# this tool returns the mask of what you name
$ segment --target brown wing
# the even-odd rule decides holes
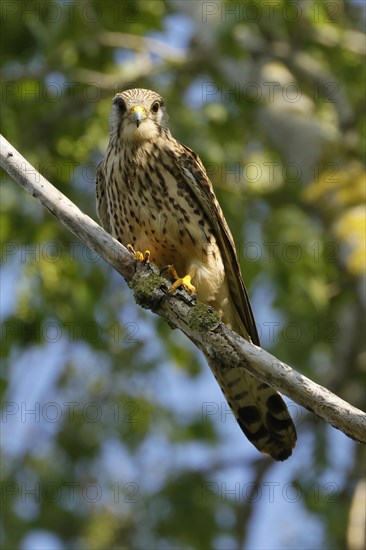
[[[104,161],[101,161],[97,168],[96,177],[96,199],[97,213],[102,226],[105,230],[111,233],[111,229],[109,219],[107,204],[106,192],[106,188],[104,174]]]
[[[214,229],[216,228],[215,237],[219,246],[223,261],[229,288],[233,303],[244,326],[253,343],[260,346],[259,337],[249,299],[242,277],[233,238],[220,206],[214,193],[213,186],[198,155],[186,146],[177,141],[177,143],[181,148],[181,154],[176,157],[181,172],[194,193],[211,224]]]
[[[272,456],[275,460],[284,460],[290,456],[296,441],[296,431],[286,406],[279,394],[271,387],[257,379],[240,367],[235,368],[224,368],[213,370],[215,376],[243,432],[257,449]],[[235,307],[241,324],[233,328],[240,334],[245,337],[249,336],[254,344],[259,345],[259,339],[253,315],[247,293],[240,273],[240,269],[233,239],[230,231],[214,193],[213,187],[199,158],[195,153],[182,144],[178,144],[181,148],[181,153],[178,158],[179,167],[188,185],[195,189],[194,196],[210,221],[215,231],[215,237],[219,246],[224,265],[231,301],[231,307]]]

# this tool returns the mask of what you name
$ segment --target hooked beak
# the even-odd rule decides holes
[[[137,129],[144,118],[145,119],[147,115],[146,110],[142,107],[138,105],[132,108],[130,112],[130,117],[132,121],[136,123]]]

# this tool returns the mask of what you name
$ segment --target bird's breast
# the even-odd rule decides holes
[[[184,276],[193,269],[196,273],[193,283],[197,289],[199,298],[206,303],[212,302],[223,283],[225,276],[222,258],[215,238],[214,231],[197,197],[176,164],[167,156],[156,156],[152,150],[150,154],[136,156],[133,162],[123,162],[115,160],[110,166],[106,179],[107,183],[107,202],[113,235],[124,245],[132,244],[135,250],[143,252],[150,250],[150,260],[160,268],[172,263],[180,276]]]

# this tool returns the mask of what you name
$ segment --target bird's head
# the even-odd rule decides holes
[[[115,138],[123,140],[124,142],[133,144],[147,140],[154,140],[161,134],[161,128],[167,128],[168,124],[168,116],[165,107],[163,98],[158,94],[152,91],[145,89],[129,89],[115,95],[113,102],[110,120],[111,136]]]

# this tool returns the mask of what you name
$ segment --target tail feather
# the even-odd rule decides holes
[[[270,456],[274,459],[283,461],[291,455],[297,439],[296,430],[286,405],[279,393],[267,384],[256,378],[243,368],[239,367],[222,367],[218,373],[216,368],[214,374],[244,434],[259,451]],[[222,320],[238,334],[248,340],[260,345],[249,300],[246,300],[246,310],[248,314],[244,319],[229,292],[227,287],[223,287],[221,294],[218,299],[218,307],[223,313]],[[247,317],[253,320],[253,324],[247,323]],[[251,329],[249,333],[248,325]]]
[[[279,394],[272,388],[254,377],[242,368],[224,368],[219,372],[213,372],[242,430],[251,443],[261,452],[269,455],[276,460],[283,461],[291,455],[297,439],[295,428],[285,403]]]

